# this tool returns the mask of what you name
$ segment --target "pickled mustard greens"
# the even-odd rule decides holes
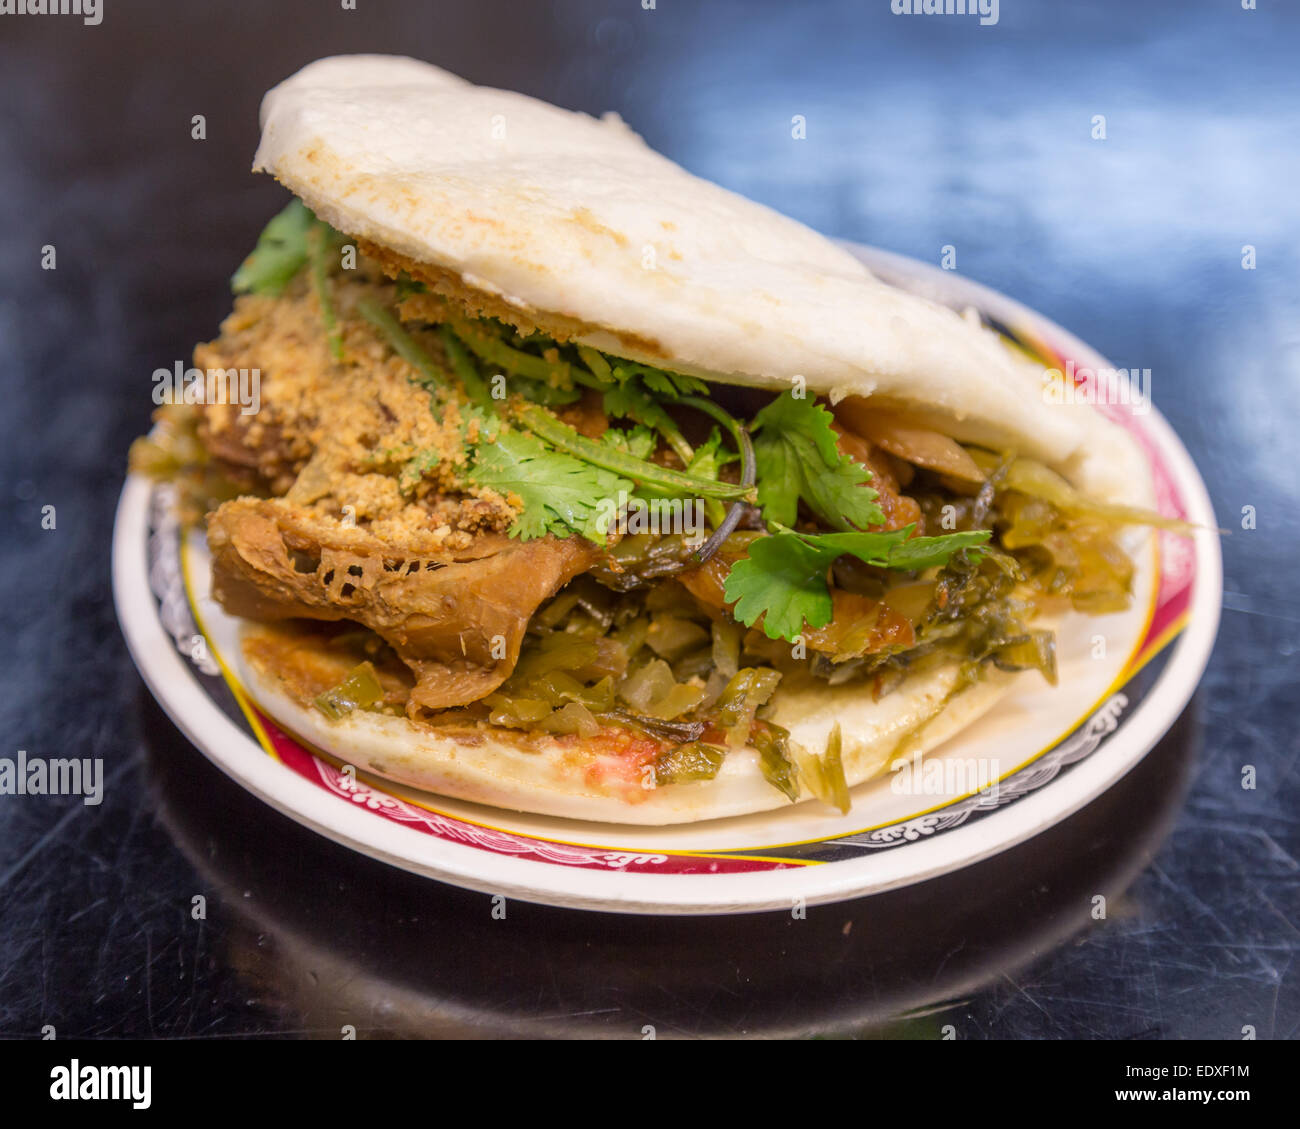
[[[727,751],[719,746],[697,741],[667,749],[656,757],[654,764],[655,781],[657,786],[713,779],[721,767]]]
[[[384,693],[373,664],[367,660],[353,668],[340,684],[315,697],[315,706],[333,721],[339,721],[357,709],[370,709],[383,699]]]
[[[1010,457],[1002,487],[1044,501],[1063,513],[1096,519],[1117,524],[1136,524],[1157,527],[1181,533],[1190,533],[1194,527],[1183,521],[1165,517],[1155,512],[1140,508],[1104,503],[1090,499],[1076,491],[1063,477],[1037,461],[1021,457]],[[977,448],[968,448],[969,452],[977,465],[987,471],[1005,460]]]
[[[631,726],[658,738],[693,743],[714,732],[703,744],[723,749],[748,743],[760,708],[770,700],[783,675],[773,668],[738,668],[727,678],[716,670],[713,659],[716,648],[731,649],[737,663],[742,652],[738,625],[717,626],[687,598],[661,589],[591,598],[600,586],[585,576],[534,616],[515,671],[497,692],[485,698],[494,723],[513,728],[557,731],[558,715],[571,704],[580,704],[598,723]],[[675,760],[659,777],[687,771]],[[693,760],[692,774],[702,771]]]
[[[799,798],[798,771],[791,756],[788,731],[774,725],[760,724],[754,726],[751,740],[759,755],[760,768],[767,782],[785,795],[793,803]]]
[[[739,671],[728,681],[715,705],[717,725],[725,731],[729,745],[733,747],[747,743],[758,708],[766,703],[774,694],[781,679],[777,670],[746,668]]]
[[[829,734],[826,747],[820,757],[792,743],[789,746],[798,769],[800,779],[815,797],[830,805],[838,808],[843,815],[850,810],[850,798],[842,761],[842,738],[841,727],[837,721]]]
[[[1001,553],[987,553],[978,561],[964,554],[954,559],[938,576],[934,596],[916,631],[917,646],[907,653],[913,662],[934,651],[962,660],[972,677],[978,673],[978,666],[988,660],[997,668],[1009,671],[1038,669],[1050,684],[1057,684],[1054,635],[1051,631],[1027,629],[1023,624],[1033,613],[1033,601],[1022,588],[1023,573],[1015,559]]]

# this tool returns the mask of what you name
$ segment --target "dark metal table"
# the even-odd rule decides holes
[[[1300,769],[1297,422],[1300,412],[1300,215],[1293,204],[1300,167],[1300,10],[1279,5],[1003,2],[996,25],[962,17],[893,16],[887,0],[800,5],[755,3],[378,4],[282,3],[106,3],[97,27],[71,17],[0,16],[0,528],[2,536],[0,755],[103,757],[105,799],[0,796],[0,1035],[290,1035],[504,1035],[781,1034],[1012,1037],[1294,1037],[1300,1028]],[[1200,465],[1225,528],[1226,613],[1203,688],[1169,737],[1111,793],[1035,841],[958,874],[893,894],[789,916],[681,920],[605,917],[520,905],[494,921],[488,899],[390,870],[312,835],[238,790],[186,742],[148,697],[125,652],[110,603],[108,546],[127,445],[148,424],[152,371],[186,358],[229,308],[224,281],[282,195],[248,172],[262,90],[318,55],[356,50],[402,51],[575,108],[618,111],[653,144],[691,169],[838,235],[934,261],[951,245],[959,270],[1047,313],[1124,366],[1152,369],[1154,397]],[[1108,896],[1107,920],[1091,919],[1094,895]],[[191,898],[207,898],[207,920],[192,919]],[[206,140],[191,138],[193,115],[205,115]],[[56,247],[56,270],[42,270],[43,246]]]

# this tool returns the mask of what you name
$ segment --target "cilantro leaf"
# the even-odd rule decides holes
[[[649,394],[637,380],[629,379],[608,388],[603,394],[603,408],[608,415],[619,418],[629,418],[638,423],[660,430],[666,426],[674,426],[665,408]]]
[[[890,531],[808,535],[786,530],[754,541],[747,556],[736,562],[725,579],[724,594],[737,620],[751,627],[763,616],[763,629],[768,638],[794,640],[807,624],[812,630],[824,626],[832,620],[832,602],[826,574],[838,556],[851,555],[871,566],[910,571],[945,563],[954,552],[983,544],[990,536],[989,531],[972,531],[933,537],[912,538],[913,525]]]
[[[230,280],[234,293],[250,293],[274,296],[280,295],[309,259],[308,235],[317,222],[316,218],[301,200],[294,199],[266,225],[260,235],[255,249],[244,261]]]
[[[738,454],[728,451],[722,447],[722,431],[716,426],[711,431],[709,438],[702,444],[695,448],[693,456],[686,469],[687,473],[715,480],[721,467],[740,458]]]
[[[635,382],[656,395],[672,401],[688,395],[709,395],[708,385],[700,378],[629,361],[620,361],[616,358],[606,358],[613,361],[611,377],[621,384]]]
[[[606,532],[612,524],[620,491],[632,492],[634,483],[564,453],[551,450],[538,437],[524,432],[502,429],[493,443],[479,446],[469,478],[479,485],[492,488],[507,497],[517,496],[523,505],[508,535],[526,540],[543,536],[549,531],[562,538],[577,533],[598,544],[604,544]]]
[[[603,395],[603,406],[607,415],[618,418],[627,418],[658,431],[683,461],[688,464],[692,456],[692,451],[675,422],[661,403],[652,396],[636,377],[626,375],[626,369],[618,368],[613,371],[620,378],[620,382],[606,389]]]
[[[600,435],[600,442],[640,459],[648,459],[657,445],[657,439],[653,431],[643,425],[637,425],[626,431],[611,427]]]
[[[826,579],[829,562],[826,555],[794,535],[778,534],[757,539],[750,547],[748,556],[736,562],[727,576],[724,593],[727,602],[734,601],[733,616],[747,626],[753,626],[762,616],[764,633],[770,638],[792,639],[799,635],[805,622],[813,629],[825,626],[832,619],[832,601]]]
[[[545,406],[564,406],[578,401],[582,395],[581,389],[574,387],[565,388],[553,386],[543,381],[520,377],[516,377],[515,389],[526,399],[531,402]]]
[[[402,493],[408,495],[413,491],[424,475],[437,469],[444,460],[440,452],[433,448],[424,448],[419,450],[402,464],[398,477],[399,488]]]
[[[688,375],[651,368],[647,366],[636,366],[634,370],[640,375],[647,389],[657,394],[674,400],[681,396],[696,394],[708,394],[708,385],[700,379]]]
[[[836,529],[847,530],[881,524],[886,518],[877,503],[878,492],[865,485],[871,476],[867,468],[838,450],[830,412],[810,398],[797,398],[788,390],[758,413],[752,427],[757,468],[758,501],[768,523],[792,527],[797,517],[799,499],[803,499],[820,518]]]

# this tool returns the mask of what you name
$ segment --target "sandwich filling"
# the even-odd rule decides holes
[[[652,764],[657,786],[713,777],[731,747],[757,748],[768,781],[794,800],[803,754],[766,715],[783,686],[864,684],[878,697],[932,664],[959,662],[963,687],[998,669],[1056,675],[1054,636],[1040,623],[1065,609],[1104,614],[1127,606],[1134,567],[1116,538],[1124,523],[1162,524],[1157,515],[1089,500],[1042,463],[962,443],[891,405],[851,396],[829,405],[796,380],[781,394],[706,381],[645,360],[654,343],[626,341],[632,360],[582,344],[592,326],[518,309],[454,276],[336,232],[296,201],[272,221],[232,282],[238,298],[217,339],[195,349],[197,368],[258,370],[262,408],[250,416],[227,404],[169,403],[132,451],[132,467],[176,482],[186,518],[206,521],[215,597],[229,613],[262,624],[245,641],[251,657],[333,720],[360,709],[405,715],[417,727],[508,731],[518,740],[596,741]],[[837,731],[818,756],[814,791],[845,807]]]

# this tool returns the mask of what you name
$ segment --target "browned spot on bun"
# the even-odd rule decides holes
[[[623,234],[599,222],[589,208],[581,207],[572,210],[571,214],[575,222],[587,230],[597,234],[607,236],[615,241],[620,247],[626,247],[630,244],[628,238]]]

